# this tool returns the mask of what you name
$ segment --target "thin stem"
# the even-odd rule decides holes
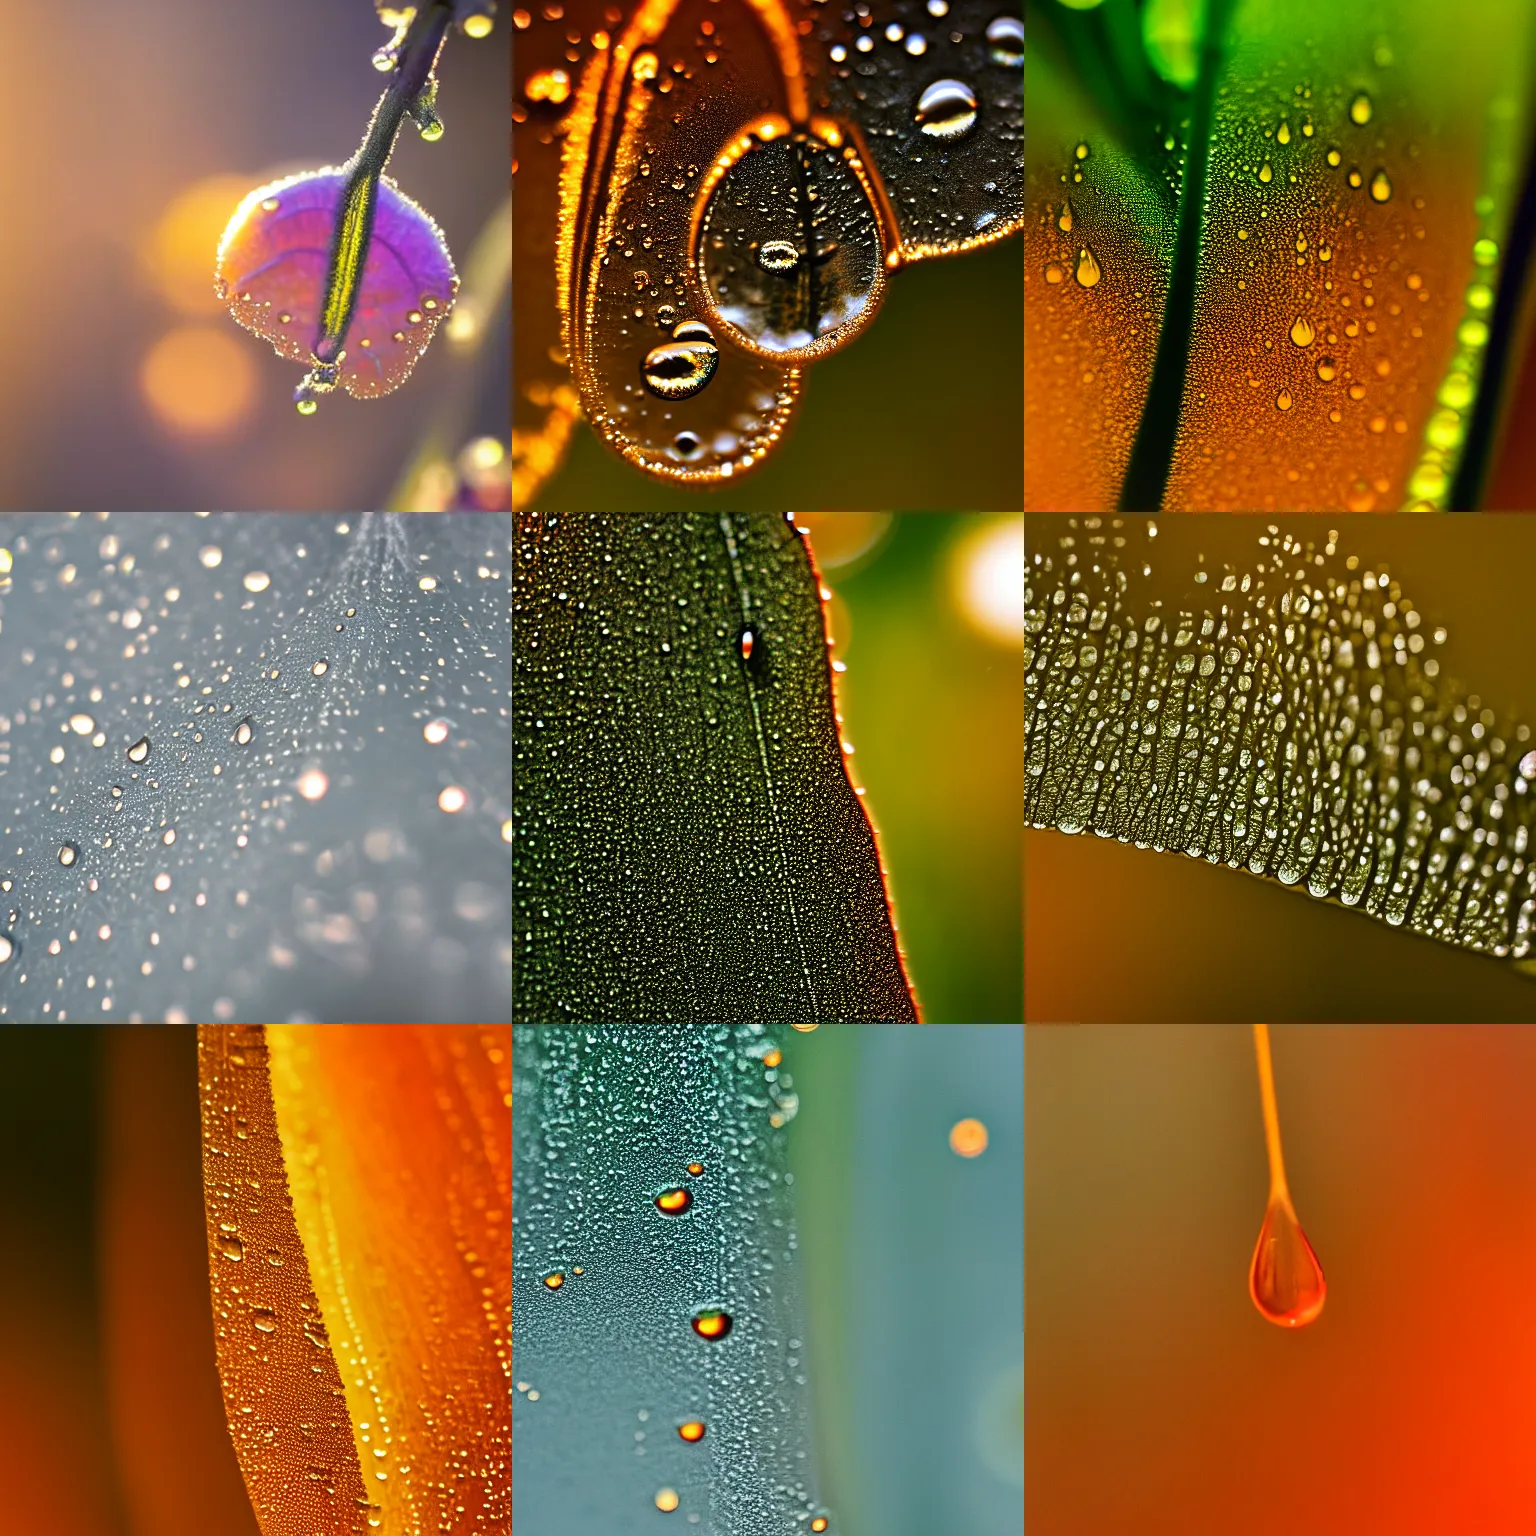
[[[1260,1084],[1266,1143],[1270,1170],[1270,1201],[1282,1200],[1289,1205],[1290,1200],[1284,1167],[1272,1066],[1268,1024],[1256,1023],[1253,1028]]]

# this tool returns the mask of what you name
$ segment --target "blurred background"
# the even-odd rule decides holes
[[[1008,1027],[825,1026],[785,1045],[801,1107],[789,1135],[790,1165],[795,1174],[820,1481],[835,1536],[1017,1536],[1023,1521],[1023,1028]]]
[[[386,80],[369,61],[388,36],[370,0],[265,0],[259,5],[209,5],[200,0],[142,0],[128,11],[52,6],[41,25],[35,8],[0,0],[0,19],[26,47],[10,83],[11,151],[0,160],[0,197],[9,214],[0,253],[0,287],[12,297],[0,310],[0,506],[35,509],[361,509],[507,505],[505,449],[509,414],[508,20],[479,42],[451,30],[439,64],[442,140],[430,145],[406,122],[388,173],[439,222],[463,282],[455,311],[402,388],[378,401],[356,401],[339,390],[308,420],[291,403],[301,371],[234,323],[212,289],[215,247],[244,193],[284,173],[344,162],[358,146]]]
[[[215,1361],[202,1192],[195,1030],[36,1026],[0,1029],[0,1337],[0,1471],[6,1536],[259,1536],[226,1426]]]
[[[1025,830],[1025,1015],[1030,1021],[1460,1020],[1529,1020],[1536,1016],[1536,983],[1500,960],[1450,947],[1243,871],[1085,835]],[[1197,556],[1247,567],[1259,553],[1258,538],[1271,525],[1318,542],[1337,529],[1339,556],[1358,553],[1363,567],[1389,571],[1431,624],[1444,624],[1450,635],[1441,652],[1441,682],[1460,681],[1504,720],[1536,722],[1536,652],[1530,645],[1528,611],[1536,570],[1536,520],[1485,515],[1438,518],[1160,516],[1151,576],[1137,586],[1168,603],[1193,604],[1201,589],[1191,584]],[[1066,531],[1064,519],[1031,515],[1024,520],[1031,548]]]
[[[585,423],[578,423],[567,462],[536,498],[540,510],[577,510],[776,509],[808,503],[856,508],[941,506],[1004,510],[1022,506],[1022,241],[1012,239],[953,258],[919,262],[897,273],[868,332],[806,373],[802,405],[784,440],[761,468],[714,491],[689,490],[645,476],[611,452]]]
[[[1026,1045],[1026,1199],[1028,1204],[1027,1529],[1057,1536],[1288,1536],[1297,1531],[1415,1536],[1472,1531],[1498,1536],[1529,1532],[1536,1499],[1536,1332],[1528,1282],[1536,1256],[1535,1030],[1469,1026],[1288,1028],[1272,1029],[1276,1090],[1292,1199],[1328,1279],[1327,1305],[1315,1323],[1293,1332],[1264,1322],[1247,1295],[1247,1270],[1264,1213],[1268,1184],[1252,1033],[1247,1026],[1029,1028]]]
[[[903,950],[926,1022],[1017,1022],[1022,1016],[1021,883],[1017,836],[1022,792],[1022,515],[844,513],[796,513],[810,540],[825,585],[842,733],[855,749],[847,764],[875,825]]]

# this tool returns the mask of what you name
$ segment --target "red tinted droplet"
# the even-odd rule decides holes
[[[702,1174],[703,1170],[703,1164],[695,1162],[687,1165],[687,1170],[690,1175],[696,1176]]]
[[[655,1197],[655,1204],[660,1211],[668,1215],[680,1215],[688,1210],[692,1202],[692,1196],[686,1188],[672,1188]]]
[[[1298,1221],[1288,1197],[1271,1197],[1250,1266],[1249,1289],[1254,1304],[1267,1320],[1281,1327],[1302,1327],[1314,1321],[1323,1309],[1326,1296],[1326,1281],[1318,1259]]]
[[[692,1328],[700,1337],[711,1340],[721,1339],[729,1333],[732,1325],[732,1320],[729,1314],[720,1309],[706,1308],[696,1313],[691,1321]]]
[[[755,643],[755,631],[749,626],[742,631],[739,642],[741,658],[745,661],[750,661]]]

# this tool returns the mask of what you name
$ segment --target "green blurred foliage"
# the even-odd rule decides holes
[[[1022,653],[979,637],[957,609],[949,582],[949,558],[958,539],[974,525],[974,514],[912,513],[896,518],[886,543],[849,573],[825,571],[824,578],[848,606],[851,634],[837,652],[849,663],[837,693],[846,738],[854,744],[853,770],[877,830],[902,946],[926,1022],[1001,1022],[1022,1019],[1022,919],[1019,814],[1023,793]]]

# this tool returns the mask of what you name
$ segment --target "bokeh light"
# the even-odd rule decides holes
[[[967,1118],[954,1123],[949,1133],[949,1145],[956,1154],[965,1158],[975,1158],[987,1149],[988,1139],[986,1126],[978,1119]]]
[[[213,437],[231,433],[253,413],[256,396],[255,367],[245,347],[225,329],[199,324],[180,326],[158,339],[145,357],[140,372],[141,389],[156,419],[173,432]]]
[[[173,197],[148,234],[140,251],[145,271],[169,306],[187,316],[224,315],[226,306],[213,289],[212,256],[232,211],[254,184],[248,176],[221,173],[190,184]]]
[[[1023,518],[1021,513],[987,520],[955,543],[951,568],[956,601],[967,621],[980,635],[1003,646],[1023,648]]]

